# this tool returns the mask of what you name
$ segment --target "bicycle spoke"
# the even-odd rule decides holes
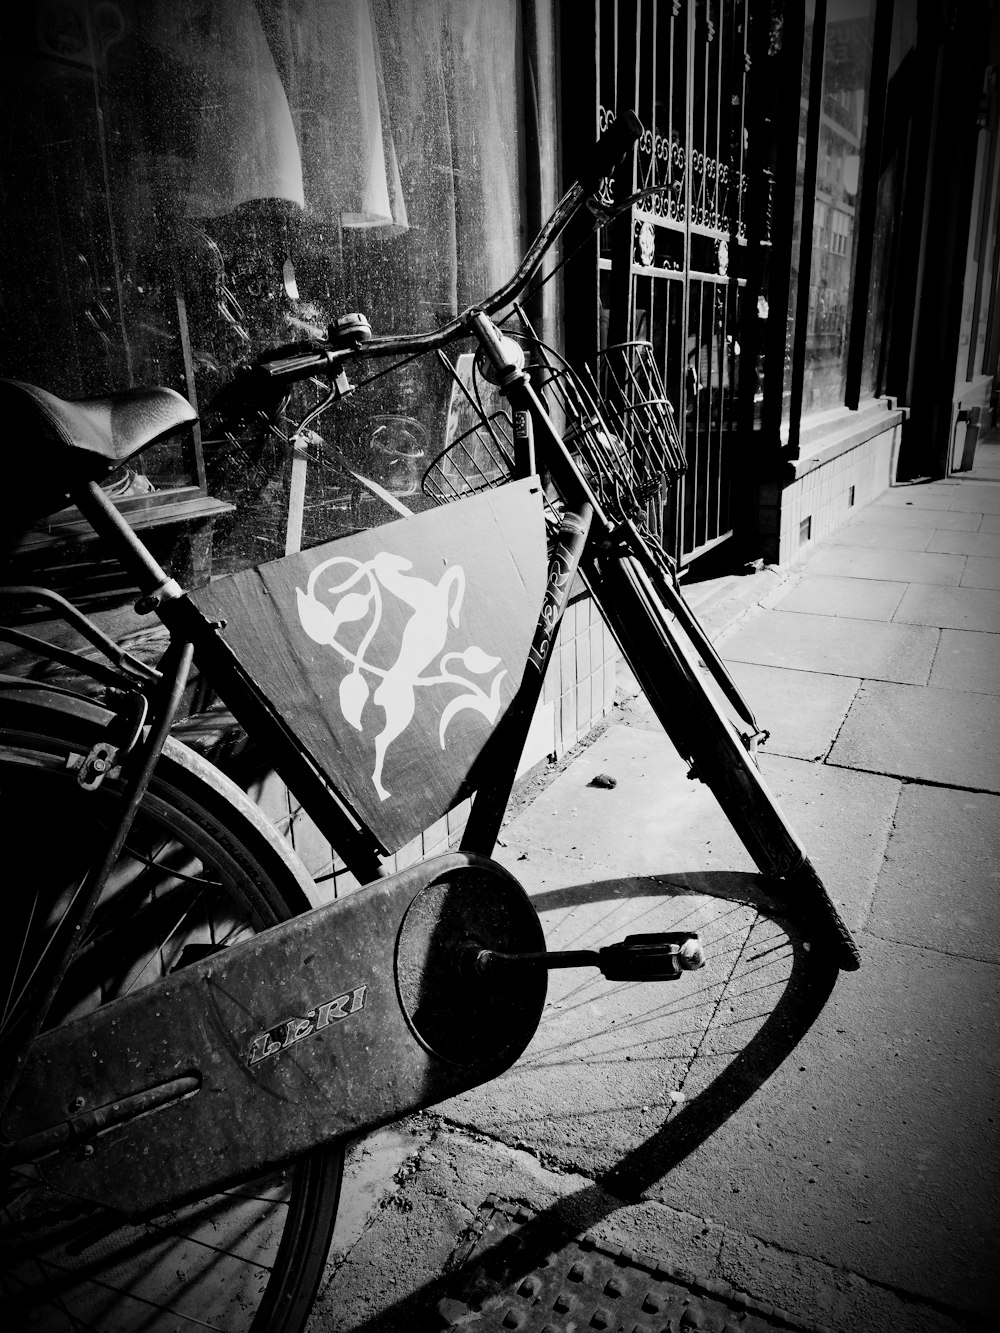
[[[171,867],[168,871],[171,877],[190,883],[206,886],[218,887],[219,881],[217,876],[211,876],[191,874]],[[132,858],[149,868],[163,870],[164,865],[153,857],[142,854],[127,842],[122,851],[128,853]],[[168,840],[164,841],[163,847],[168,846]]]
[[[209,1323],[185,1312],[139,1295],[131,1291],[126,1291],[86,1274],[83,1280],[93,1286],[139,1304],[151,1310],[180,1319],[194,1328],[208,1329],[211,1333],[227,1333],[223,1327],[215,1323]],[[73,1270],[47,1259],[37,1261],[40,1267],[44,1266],[53,1273],[71,1274]],[[81,1328],[94,1329],[94,1333],[101,1333],[97,1327],[89,1324],[77,1324]],[[64,1308],[61,1303],[57,1308],[62,1312]],[[70,1317],[77,1323],[75,1316]]]
[[[39,1255],[32,1247],[32,1232],[4,1206],[5,1229],[19,1237],[25,1261],[38,1270],[39,1280],[45,1284],[45,1300],[78,1328],[97,1328],[67,1309],[52,1275],[60,1274],[77,1286],[82,1282],[185,1321],[192,1326],[219,1330],[224,1326],[193,1316],[175,1304],[162,1303],[135,1291],[115,1286],[100,1276],[94,1265],[111,1265],[116,1269],[126,1262],[141,1263],[136,1273],[153,1272],[165,1262],[154,1258],[177,1241],[201,1253],[238,1263],[242,1270],[270,1275],[274,1264],[263,1262],[251,1252],[262,1218],[276,1209],[287,1211],[288,1199],[262,1193],[224,1191],[191,1207],[174,1220],[152,1219],[136,1225],[101,1208],[91,1217],[80,1219],[71,1214],[61,1226],[58,1211],[41,1213],[33,1230],[48,1228],[47,1254]],[[262,1204],[265,1210],[244,1218],[225,1245],[220,1245],[200,1234],[205,1226],[217,1230],[221,1219],[228,1213],[238,1218],[253,1204]],[[14,1270],[20,1259],[15,1251],[7,1265],[7,1277],[19,1283],[27,1299],[34,1300],[37,1294],[30,1281]],[[67,1190],[46,1185],[38,1187],[58,1197],[63,1202],[90,1210],[87,1202]],[[93,1262],[82,1267],[62,1262],[53,1254],[82,1255],[100,1245]],[[214,1261],[204,1268],[188,1259],[186,1265],[195,1269],[195,1284],[212,1271]],[[278,1195],[287,1185],[285,1172],[273,1177]],[[12,1173],[30,1189],[37,1183],[22,1171]],[[110,1253],[105,1243],[120,1232],[121,1244]]]
[[[4,1024],[4,1030],[11,1030],[18,1020],[17,1011],[21,1006],[29,993],[37,977],[41,974],[55,947],[56,936],[52,933],[42,946],[35,962],[18,992],[12,999],[11,1005],[12,1013],[9,1024]],[[85,884],[84,876],[71,896],[68,910],[72,910],[73,904],[78,901]]]
[[[235,1250],[214,1245],[198,1237],[178,1230],[156,1220],[152,1220],[145,1223],[148,1228],[155,1233],[166,1235],[176,1238],[182,1238],[203,1249],[221,1255],[231,1257],[238,1257],[244,1263],[265,1272],[271,1272],[272,1265],[241,1255]]]
[[[321,1275],[336,1205],[340,1155],[323,1153],[296,1166],[136,1226],[118,1215],[38,1181],[29,1164],[8,1180],[0,1211],[0,1326],[72,1330],[224,1329],[226,1333],[245,1333],[261,1303],[277,1312],[282,1333],[297,1327],[306,1307],[298,1292],[311,1291]],[[226,823],[228,797],[210,793],[207,811],[198,798],[204,788],[203,769],[192,760],[179,764],[174,741],[164,763],[182,787],[152,787],[111,875],[49,1017],[54,1026],[87,1014],[117,994],[134,994],[186,959],[185,947],[223,948],[307,905],[307,881],[267,847],[276,835]],[[25,990],[54,928],[114,821],[107,815],[116,797],[115,778],[95,795],[77,789],[62,741],[33,749],[4,731],[0,751],[12,797],[3,810],[13,832],[42,810],[59,811],[59,835],[26,850],[19,879],[29,886],[10,953],[18,958],[16,974],[0,981],[0,1005],[6,1009],[6,1023],[23,1010]]]
[[[39,899],[37,891],[32,898],[28,920],[20,946],[17,959],[12,969],[3,1012],[0,1016],[0,1036],[5,1031],[15,1003],[14,998],[14,991],[20,971],[27,955],[29,940],[33,934]]]
[[[250,1193],[235,1188],[220,1191],[220,1194],[230,1198],[263,1203],[272,1204],[275,1206],[288,1207],[286,1200],[272,1198],[266,1195]]]
[[[158,954],[160,955],[162,972],[165,975],[169,969],[165,966],[164,952],[171,939],[178,933],[184,924],[190,917],[194,909],[202,899],[203,895],[199,894],[193,903],[183,911],[173,927],[139,967],[135,972],[132,980],[125,988],[119,990],[118,995],[123,996],[131,993],[141,979],[149,965]]]
[[[49,1300],[53,1308],[63,1315],[71,1326],[82,1333],[102,1333],[97,1327],[83,1320],[67,1308],[62,1300],[54,1296]],[[33,1289],[21,1279],[17,1279],[16,1275],[10,1275],[23,1291],[29,1292]],[[40,1271],[39,1278],[44,1278],[44,1273]],[[41,1270],[42,1264],[37,1265]]]

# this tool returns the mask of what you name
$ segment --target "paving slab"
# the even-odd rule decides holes
[[[776,609],[890,622],[903,596],[906,583],[873,577],[844,577],[840,571],[828,573],[820,562],[814,560],[810,565],[810,573],[801,579],[793,589],[774,604]],[[865,551],[857,554],[882,560],[887,553]],[[848,552],[851,548],[839,548],[835,555]]]
[[[839,980],[824,1008],[765,1082],[648,1193],[676,1208],[696,1208],[710,1221],[723,1218],[727,1227],[860,1274],[891,1287],[991,1319],[996,1301],[995,1238],[1000,1221],[1000,1134],[994,1107],[1000,1001],[994,965],[872,940],[861,972]],[[784,993],[776,969],[772,978],[761,975],[758,1006],[775,1012]],[[699,1051],[687,1087],[693,1090],[702,1056]],[[718,1062],[706,1054],[706,1074]]]
[[[506,828],[497,855],[533,896],[544,891],[536,906],[542,911],[555,910],[561,900],[550,895],[580,885],[648,880],[723,899],[753,901],[764,883],[708,787],[686,779],[686,768],[662,733],[624,726],[611,728]],[[764,779],[813,859],[851,928],[866,920],[900,785],[893,778],[768,754],[765,749],[759,759]],[[588,787],[589,780],[601,772],[619,780],[614,790]],[[622,895],[609,889],[605,895],[612,904]],[[602,900],[596,890],[587,890],[590,899]],[[673,928],[657,924],[643,929]]]
[[[828,757],[830,764],[977,790],[1000,791],[1000,712],[986,695],[938,688],[918,688],[881,682],[864,682]]]
[[[582,880],[720,870],[753,871],[753,864],[706,785],[687,779],[687,767],[661,729],[614,725],[592,744],[503,831],[506,854],[528,854],[532,864],[538,852],[558,853]],[[618,784],[612,789],[589,786],[597,775],[607,775]],[[509,866],[520,879],[520,869]]]
[[[781,611],[765,611],[751,618],[724,641],[725,656],[730,660],[786,667],[791,669],[918,684],[927,681],[938,640],[937,632],[930,627]]]
[[[962,586],[989,589],[1000,589],[1000,556],[995,557],[981,556],[970,556],[967,560],[966,567],[961,580]]]
[[[766,781],[806,849],[852,929],[861,928],[884,854],[899,791],[899,782],[896,778],[869,772],[850,772],[831,765],[772,755],[761,753],[760,767]]]
[[[981,521],[976,530],[985,533],[1000,533],[1000,514],[990,512],[982,515]]]
[[[748,902],[766,906],[765,884],[706,786],[687,782],[683,770],[666,752],[666,739],[638,728],[612,728],[585,755],[597,750],[588,771],[623,776],[632,762],[645,776],[639,785],[621,781],[614,791],[589,788],[571,776],[580,759],[506,829],[496,856],[522,882],[542,914],[573,908],[578,923],[614,919],[615,913],[633,912],[622,904],[636,895],[636,883],[660,884],[648,906],[649,925],[630,924],[630,930],[671,930],[658,899],[669,892],[699,893],[725,904]],[[898,796],[899,782],[893,778],[763,753],[760,760],[763,777],[812,859],[849,926],[856,931],[867,919]],[[560,827],[565,817],[573,821],[565,850],[560,850]],[[563,929],[556,917],[542,916],[547,933]],[[630,914],[613,924],[624,934],[623,921],[634,922]],[[576,947],[562,934],[563,947]],[[740,931],[750,923],[740,918]]]
[[[949,553],[985,557],[1000,557],[1000,532],[951,532],[935,531],[928,540],[924,549],[929,552]]]
[[[910,507],[928,509],[946,509],[952,504],[958,483],[948,481],[935,482],[893,487],[883,493],[868,507],[871,512],[887,507]]]
[[[907,784],[902,790],[867,929],[879,937],[995,964],[1000,963],[1000,796]]]
[[[1000,514],[1000,487],[990,481],[978,484],[967,482],[956,487],[950,506],[951,511],[965,511],[996,515]]]
[[[530,1153],[443,1131],[436,1116],[418,1115],[409,1119],[397,1131],[403,1139],[404,1155],[368,1216],[363,1231],[347,1245],[341,1244],[339,1221],[325,1277],[307,1326],[311,1333],[415,1333],[442,1327],[433,1310],[452,1254],[468,1230],[479,1205],[491,1193],[498,1190],[548,1212],[571,1226],[576,1217],[601,1216],[614,1211],[614,1204],[581,1178],[544,1170]],[[689,1241],[683,1223],[662,1217],[664,1242],[696,1266],[704,1267],[705,1238]],[[351,1155],[344,1190],[353,1191],[358,1166]],[[381,1131],[361,1143],[382,1155]],[[718,1236],[710,1238],[711,1254],[719,1248]]]
[[[973,588],[945,588],[922,584],[909,585],[894,615],[894,623],[954,629],[978,630],[995,633],[1000,632],[1000,592],[991,589]]]
[[[810,558],[814,560],[816,555],[832,546],[844,545],[882,550],[902,550],[923,551],[927,545],[929,534],[924,528],[890,527],[879,523],[876,516],[867,517],[871,510],[865,510],[859,518],[848,523],[826,537]]]
[[[913,527],[927,529],[958,530],[975,531],[979,529],[982,511],[966,512],[951,509],[926,509],[911,505],[902,506],[880,505],[874,503],[865,512],[865,522],[887,527]]]
[[[566,1235],[586,1233],[595,1242],[647,1257],[669,1271],[681,1270],[696,1282],[721,1282],[750,1297],[787,1311],[794,1326],[819,1326],[849,1333],[965,1333],[965,1329],[938,1308],[853,1274],[687,1212],[649,1201],[627,1202],[582,1176],[548,1170],[530,1153],[442,1124],[436,1115],[414,1116],[399,1135],[405,1152],[351,1250],[334,1244],[323,1285],[308,1326],[310,1333],[390,1333],[441,1327],[440,1303],[469,1272],[466,1264],[456,1275],[452,1265],[465,1251],[487,1201],[506,1198],[533,1210],[518,1255],[528,1259],[541,1233],[548,1240],[554,1227]],[[484,1261],[476,1265],[486,1299],[482,1321],[491,1328],[507,1306],[495,1308],[503,1293],[496,1278],[505,1265]],[[360,1147],[381,1155],[377,1133]],[[468,1311],[460,1326],[481,1327]],[[739,1311],[738,1326],[752,1327],[752,1319]],[[345,1192],[352,1189],[352,1165],[349,1161]],[[687,1309],[687,1326],[697,1310]],[[507,1288],[519,1287],[522,1273]]]
[[[947,630],[942,631],[941,639],[932,669],[929,684],[937,688],[992,694],[1000,693],[1000,636],[977,631]]]
[[[986,439],[980,439],[974,457],[973,466],[966,475],[971,479],[984,480],[1000,480],[1000,434],[994,429]]]
[[[770,732],[765,753],[812,760],[826,756],[860,685],[859,678],[733,662],[731,672],[754,711],[761,725]]]
[[[699,990],[673,991],[637,1015],[635,993],[662,987],[624,987],[627,1004],[584,986],[555,1001],[566,1008],[549,1013],[524,1060],[535,1064],[531,1079],[524,1061],[503,1078],[441,1106],[445,1118],[529,1149],[543,1161],[572,1163],[579,1172],[724,1228],[960,1309],[986,1313],[993,1294],[989,1231],[1000,1221],[997,1185],[997,1131],[989,1095],[998,1071],[992,1037],[999,1014],[993,966],[875,940],[866,950],[866,969],[855,978],[841,978],[823,1009],[824,991],[809,997],[808,956],[797,955],[776,924],[762,920],[724,980],[715,974]],[[965,1042],[984,1054],[971,1069],[958,1053]]]
[[[903,1291],[892,1290],[835,1266],[817,1262],[738,1232],[726,1233],[717,1264],[721,1277],[739,1290],[753,1289],[757,1296],[789,1311],[795,1319],[819,1324],[821,1328],[843,1333],[944,1333],[968,1333],[968,1322],[956,1314],[947,1315],[937,1303],[920,1301]]]
[[[898,584],[912,582],[958,586],[961,582],[968,561],[964,555],[890,549],[872,549],[841,544],[819,547],[809,561],[810,575],[845,576],[855,580],[892,581]],[[847,614],[862,615],[859,611],[851,611],[849,602],[845,598]],[[863,590],[858,588],[856,596],[863,597]]]
[[[348,1147],[345,1159],[340,1201],[331,1244],[331,1253],[335,1258],[348,1253],[364,1233],[373,1211],[379,1209],[393,1189],[393,1179],[413,1150],[412,1135],[398,1124],[391,1124],[353,1141]]]

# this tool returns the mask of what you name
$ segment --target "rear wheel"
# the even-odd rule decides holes
[[[132,1331],[208,1328],[234,1333],[295,1333],[305,1322],[323,1270],[337,1209],[343,1157],[340,1147],[315,1152],[285,1171],[248,1183],[147,1223],[123,1224],[119,1216],[37,1185],[28,1168],[17,1168],[5,1180],[0,1232],[0,1326],[12,1329]],[[289,848],[242,793],[185,746],[169,740],[132,830],[46,1023],[54,1027],[308,908],[308,876]],[[84,792],[75,779],[74,766],[100,736],[98,727],[36,707],[5,703],[0,710],[0,806],[6,859],[6,939],[0,949],[10,960],[0,971],[0,1008],[5,1027],[16,1025],[20,995],[49,932],[112,821],[117,780],[112,773],[95,793]]]

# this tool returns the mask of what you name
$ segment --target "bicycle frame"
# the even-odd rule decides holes
[[[461,676],[473,705],[495,725],[490,737],[467,755],[468,770],[444,805],[476,790],[460,850],[388,876],[381,858],[401,846],[399,826],[388,837],[378,802],[385,799],[383,743],[363,797],[319,752],[226,634],[224,618],[213,612],[222,582],[188,596],[159,566],[94,482],[75,487],[71,497],[130,573],[141,594],[137,609],[157,614],[171,635],[156,684],[135,682],[151,706],[147,733],[105,753],[85,756],[85,778],[98,786],[103,772],[119,763],[123,785],[121,813],[100,866],[84,887],[31,994],[37,1009],[22,1030],[6,1091],[7,1159],[26,1162],[77,1198],[107,1204],[130,1216],[151,1215],[279,1164],[334,1138],[367,1130],[494,1077],[515,1061],[537,1028],[546,992],[539,920],[517,881],[490,859],[573,580],[580,571],[672,740],[710,786],[761,869],[814,893],[808,904],[846,967],[857,966],[857,950],[798,842],[747,758],[747,750],[699,679],[690,651],[698,653],[746,720],[748,711],[696,621],[666,580],[636,526],[610,516],[490,314],[512,302],[548,247],[596,185],[572,187],[511,281],[488,301],[435,332],[406,338],[360,339],[356,320],[347,338],[259,363],[249,381],[266,399],[314,373],[339,377],[351,355],[389,356],[436,350],[460,335],[475,337],[515,415],[519,480],[488,503],[501,531],[500,510],[532,492],[541,519],[541,487],[533,480],[535,444],[562,503],[562,522],[552,559],[522,581],[530,614],[518,644],[518,684],[498,723],[499,675],[490,694]],[[365,889],[285,922],[50,1032],[38,1033],[150,780],[193,660]],[[614,979],[676,979],[678,941],[604,962],[588,957]],[[368,695],[360,647],[340,685],[340,709],[356,730]],[[449,584],[407,575],[397,558],[381,576],[438,592],[437,626],[459,623]],[[311,639],[322,644],[346,621],[368,613],[313,607]],[[493,671],[496,658],[471,641],[460,655],[473,675]],[[442,741],[456,709],[453,699],[439,721]],[[237,1113],[245,1130],[235,1144],[229,1128]],[[415,692],[412,662],[399,692]],[[83,1088],[85,1109],[67,1115]],[[351,560],[358,569],[375,569],[374,559]],[[377,668],[384,685],[393,668]],[[120,1171],[123,1154],[135,1169]]]
[[[141,592],[139,606],[155,611],[172,635],[150,698],[150,732],[123,760],[126,792],[102,865],[79,897],[12,1067],[5,1125],[8,1161],[31,1161],[60,1188],[134,1216],[151,1215],[279,1164],[338,1136],[372,1128],[497,1076],[517,1058],[537,1028],[545,997],[544,969],[479,973],[467,952],[540,957],[545,949],[537,916],[516,880],[486,858],[496,838],[559,624],[587,536],[589,510],[565,516],[561,541],[538,588],[521,684],[491,740],[488,782],[476,799],[461,850],[386,877],[380,858],[387,848],[334,788],[286,717],[225,638],[224,628],[164,573],[96,485],[73,497],[132,574]],[[64,1027],[40,1034],[41,1024],[140,803],[177,706],[191,659],[238,719],[265,746],[275,768],[366,889],[260,934]],[[504,490],[506,507],[539,487],[529,481]],[[248,1129],[235,1148],[228,1129],[236,1113]],[[461,1013],[464,1036],[451,1032],[443,1011]],[[117,1169],[123,1154],[142,1166],[126,1174]],[[87,1109],[67,1117],[66,1107],[82,1100]],[[109,771],[119,760],[113,750],[102,760]],[[98,1069],[90,1055],[96,1048],[106,1053]],[[423,520],[442,526],[437,511]]]

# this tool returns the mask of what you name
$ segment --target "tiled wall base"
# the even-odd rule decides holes
[[[521,764],[522,773],[550,755],[560,755],[570,748],[610,711],[614,702],[617,649],[590,597],[583,593],[568,606],[553,651],[543,693]],[[271,774],[250,793],[275,825],[287,835],[295,850],[316,881],[320,900],[326,902],[358,886],[309,816],[297,803],[276,774]],[[468,816],[469,801],[461,803],[397,853],[388,863],[388,869],[398,869],[456,846]]]
[[[572,601],[565,613],[545,682],[542,702],[551,704],[553,711],[553,742],[548,751],[559,757],[586,735],[613,708],[618,650],[590,594],[583,593]],[[545,755],[538,753],[535,763]]]
[[[816,466],[806,465],[795,480],[788,484],[766,483],[761,490],[761,522],[765,545],[765,558],[771,563],[786,564],[795,560],[808,544],[828,535],[889,487],[898,443],[900,426],[896,423],[888,429]]]

